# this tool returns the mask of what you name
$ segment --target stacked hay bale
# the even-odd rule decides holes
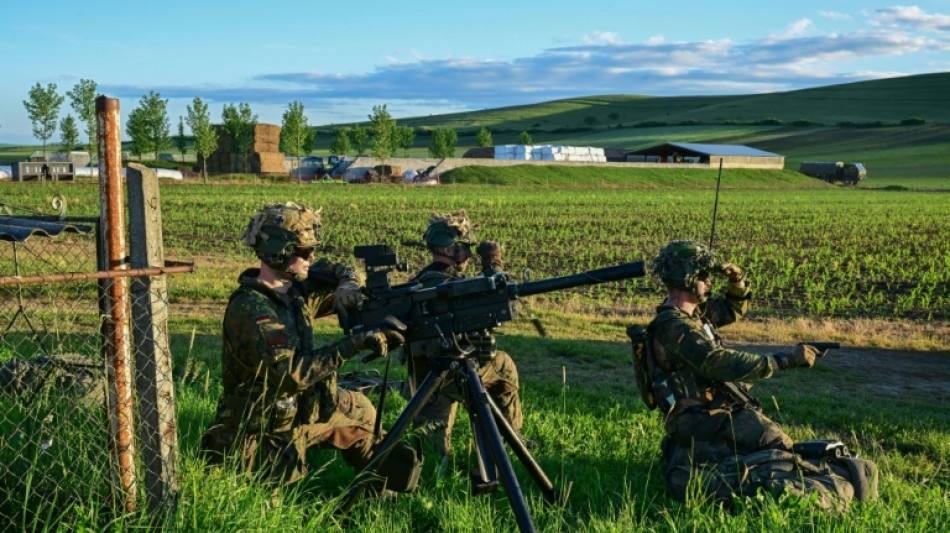
[[[218,135],[218,145],[216,149],[208,158],[207,164],[208,172],[212,174],[233,173],[278,174],[285,174],[284,163],[284,155],[279,150],[280,126],[260,123],[254,126],[254,139],[250,152],[246,157],[242,154],[232,151],[230,138],[222,125],[213,125]],[[203,164],[199,155],[198,168]]]

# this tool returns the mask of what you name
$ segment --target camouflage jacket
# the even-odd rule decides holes
[[[686,404],[708,403],[724,392],[723,384],[767,378],[773,373],[769,356],[725,348],[715,328],[735,323],[748,310],[750,290],[730,287],[721,294],[712,297],[698,307],[696,312],[691,315],[672,305],[665,303],[657,308],[657,315],[648,327],[649,340],[658,376],[652,376],[654,384],[666,380],[667,392],[656,391],[658,398],[667,397],[671,392],[677,403],[688,398],[694,400]],[[738,387],[744,392],[746,387]]]
[[[328,416],[336,406],[336,369],[343,363],[345,344],[339,343],[314,349],[311,327],[311,319],[331,313],[333,286],[328,283],[295,283],[286,294],[278,293],[256,281],[259,269],[248,269],[239,276],[240,287],[232,293],[224,318],[223,329],[222,373],[223,393],[219,403],[215,423],[232,428],[242,428],[245,432],[278,435],[291,429],[299,423],[311,423]]]

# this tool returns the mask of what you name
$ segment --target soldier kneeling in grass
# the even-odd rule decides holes
[[[731,263],[717,263],[710,249],[695,241],[675,241],[662,248],[652,271],[668,288],[668,296],[645,331],[638,325],[627,328],[633,344],[638,387],[646,404],[664,412],[666,433],[662,445],[668,493],[680,502],[697,495],[723,504],[736,495],[754,495],[759,489],[803,495],[817,493],[816,501],[824,508],[844,510],[852,499],[861,501],[877,498],[877,471],[873,462],[854,457],[841,442],[828,440],[794,443],[780,426],[762,414],[759,401],[749,394],[747,381],[770,378],[775,371],[812,366],[820,352],[812,346],[801,343],[790,352],[767,355],[725,348],[715,328],[737,321],[748,310],[750,291],[742,269]],[[722,294],[709,297],[712,273],[726,277],[729,283]]]

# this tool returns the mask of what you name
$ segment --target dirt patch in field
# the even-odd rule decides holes
[[[883,397],[897,397],[929,403],[950,403],[950,351],[910,351],[871,349],[846,347],[842,349],[831,351],[821,359],[821,363],[849,377],[847,385],[878,393]],[[784,349],[776,346],[751,345],[737,348],[746,348],[757,352],[768,353]]]

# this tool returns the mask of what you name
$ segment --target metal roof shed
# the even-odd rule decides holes
[[[784,156],[741,145],[729,145],[694,143],[670,142],[652,146],[627,153],[627,155],[659,157],[661,162],[673,163],[686,162],[686,158],[694,159],[698,163],[718,167],[721,159],[724,168],[756,168],[779,169],[784,168]]]

